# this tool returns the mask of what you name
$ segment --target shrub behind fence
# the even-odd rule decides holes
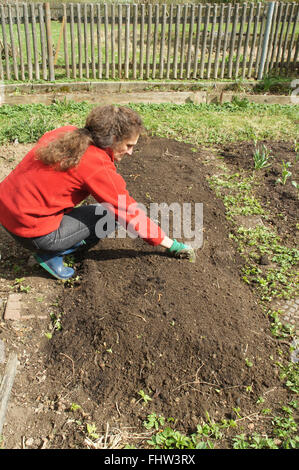
[[[265,74],[294,75],[298,70],[298,35],[299,3],[272,2],[268,3],[220,4],[121,4],[69,3],[51,7],[49,3],[11,4],[0,6],[0,52],[0,80],[54,80],[60,78],[87,79],[213,79],[262,78]]]

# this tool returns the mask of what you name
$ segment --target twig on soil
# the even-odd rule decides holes
[[[117,411],[119,415],[120,417],[121,415],[121,413],[118,406],[117,401],[115,404]]]
[[[265,395],[274,391],[274,389],[275,391],[277,387],[275,387],[263,393],[265,394]]]
[[[180,385],[176,387],[172,390],[172,392],[186,385],[188,385],[204,383],[205,382],[199,382],[198,377],[198,373],[200,369],[205,365],[203,363],[197,370],[195,376],[195,381],[191,382],[187,382]],[[199,391],[198,389],[197,391]]]
[[[73,378],[75,374],[74,362],[72,358],[67,355],[63,353],[60,353],[60,355],[62,355],[69,359],[70,361],[71,359],[73,372]]]
[[[140,315],[129,312],[129,314],[140,318],[145,322],[147,322],[145,318]]]

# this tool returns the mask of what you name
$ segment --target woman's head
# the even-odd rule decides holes
[[[113,148],[114,145],[133,136],[139,136],[143,129],[142,121],[138,113],[129,108],[123,106],[119,107],[111,105],[99,106],[94,108],[87,117],[85,127],[89,131],[95,145],[100,148],[105,148],[109,147]]]
[[[36,156],[46,164],[54,166],[58,170],[65,171],[77,165],[85,152],[90,145],[94,145],[102,149],[111,148],[114,152],[115,158],[118,162],[125,153],[132,153],[133,146],[137,143],[138,137],[144,128],[140,116],[134,111],[126,107],[119,107],[111,105],[95,107],[89,114],[86,120],[85,127],[74,131],[69,132],[48,145],[37,150]]]

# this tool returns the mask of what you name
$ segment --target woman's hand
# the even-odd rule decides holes
[[[168,253],[177,258],[183,259],[187,259],[191,262],[195,262],[196,258],[196,256],[195,252],[193,248],[183,243],[181,243],[176,240],[172,240],[167,237],[166,236],[161,245],[166,248]]]

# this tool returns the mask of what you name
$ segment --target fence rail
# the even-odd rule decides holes
[[[298,72],[299,28],[299,3],[272,2],[268,3],[220,4],[176,4],[178,5],[69,3],[50,8],[49,3],[24,3],[0,5],[0,80],[54,80],[59,78],[90,79],[187,79],[262,78],[264,74],[288,75]]]

